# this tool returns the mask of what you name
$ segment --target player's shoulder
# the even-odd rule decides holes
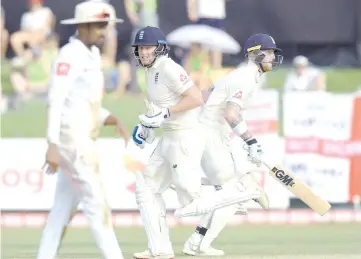
[[[79,58],[80,53],[76,45],[72,42],[69,42],[60,48],[58,55],[57,60],[62,61],[75,62],[80,59]]]
[[[234,75],[240,74],[244,75],[251,74],[253,73],[249,73],[254,70],[251,66],[246,63],[243,63],[241,64],[235,69],[231,72],[233,76]]]
[[[188,76],[187,73],[183,67],[170,58],[166,58],[166,59],[163,64],[163,70],[166,77],[170,78],[179,77],[180,75],[187,76]]]
[[[172,59],[168,57],[166,57],[164,63],[163,67],[165,71],[169,72],[176,71],[185,71],[183,67]]]

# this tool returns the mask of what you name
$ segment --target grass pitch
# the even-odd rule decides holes
[[[280,225],[254,225],[234,226],[226,228],[221,234],[214,244],[215,248],[222,249],[226,252],[225,259],[322,259],[361,259],[361,224],[328,224],[326,225],[304,225],[300,226]],[[2,258],[35,258],[42,229],[2,229]],[[59,258],[101,258],[92,239],[89,229],[73,229],[68,230],[61,248]],[[126,259],[132,258],[132,254],[143,250],[148,246],[143,228],[133,227],[131,228],[117,228],[117,237]],[[171,236],[176,257],[185,259],[196,258],[181,254],[183,243],[194,230],[190,227],[179,227],[171,230]]]

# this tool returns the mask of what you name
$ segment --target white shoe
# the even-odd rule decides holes
[[[182,252],[187,255],[194,256],[222,256],[225,254],[223,250],[219,250],[215,249],[210,246],[205,249],[203,248],[201,251],[199,245],[192,244],[188,239],[185,244]]]
[[[175,258],[174,253],[165,253],[159,254],[155,256],[151,254],[149,250],[145,250],[145,251],[137,253],[134,253],[133,256],[134,259],[167,259],[173,259]]]

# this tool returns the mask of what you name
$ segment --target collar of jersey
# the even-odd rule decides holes
[[[96,52],[97,47],[95,46],[91,46],[90,50],[82,41],[80,41],[76,36],[72,36],[71,38],[70,36],[69,42],[77,45],[82,49],[89,55],[93,58]]]
[[[251,61],[250,60],[247,64],[247,67],[253,72],[254,70],[255,76],[257,81],[259,81],[259,79],[263,72],[261,71],[260,70],[259,66],[255,63]]]
[[[149,69],[155,68],[153,69],[155,69],[169,57],[165,56],[159,56],[154,63]]]

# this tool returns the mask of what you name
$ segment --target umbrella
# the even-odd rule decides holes
[[[207,47],[211,50],[218,50],[224,53],[235,54],[240,52],[241,48],[237,41],[230,35],[226,32],[222,30],[211,27],[207,25],[186,25],[176,29],[167,35],[167,41],[171,44],[179,46],[185,48],[189,48],[192,43],[196,43],[201,44]]]

